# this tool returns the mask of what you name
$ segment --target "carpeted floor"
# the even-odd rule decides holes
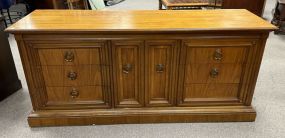
[[[205,137],[214,138],[218,137],[233,138],[247,137],[252,138],[285,138],[285,51],[285,36],[278,36],[271,34],[268,40],[258,80],[256,87],[253,105],[257,111],[257,118],[255,122],[249,123],[184,123],[162,124],[143,124],[121,125],[78,126],[68,127],[52,127],[30,128],[27,123],[26,118],[32,108],[31,105],[28,92],[17,47],[12,35],[9,39],[19,76],[23,84],[24,88],[0,103],[0,138],[15,138],[19,137],[21,138],[68,137],[100,137],[104,138],[113,137],[144,137],[148,138],[153,137],[173,138],[174,137],[196,137],[201,138]],[[108,8],[109,9],[147,9],[152,10],[158,8],[158,0],[127,0],[119,4]],[[275,4],[276,0],[267,0],[266,11],[265,9],[264,17],[269,20],[272,18],[271,11]]]

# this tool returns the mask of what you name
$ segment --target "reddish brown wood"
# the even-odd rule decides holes
[[[227,9],[246,9],[259,16],[262,16],[264,9],[266,1],[267,0],[223,0],[222,7],[222,8]]]

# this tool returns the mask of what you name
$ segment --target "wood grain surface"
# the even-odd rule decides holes
[[[163,10],[153,11],[148,10],[144,11],[100,11],[78,10],[37,10],[33,12],[8,28],[7,31],[16,33],[19,32],[32,32],[34,33],[43,31],[52,32],[76,32],[80,31],[91,32],[114,31],[123,31],[127,32],[140,31],[189,31],[222,30],[274,30],[276,27],[246,10],[238,9],[234,10],[195,10],[191,11],[187,10],[183,11],[161,11]]]
[[[133,123],[182,122],[249,121],[255,121],[256,114],[251,103],[264,50],[269,31],[276,28],[272,25],[245,10],[182,11],[72,11],[60,11],[38,10],[16,23],[7,30],[15,33],[25,73],[33,107],[33,111],[28,119],[30,126],[73,125],[100,124]]]

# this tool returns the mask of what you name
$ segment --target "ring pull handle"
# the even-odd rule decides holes
[[[215,60],[222,60],[223,56],[222,50],[219,48],[215,50],[214,57]]]
[[[72,88],[72,90],[70,92],[70,96],[73,98],[77,98],[79,95],[79,91],[74,88]]]
[[[77,73],[75,72],[69,72],[67,76],[70,80],[76,80],[77,78]]]
[[[217,68],[213,68],[210,72],[210,76],[213,78],[216,78],[219,74],[219,70]]]
[[[124,64],[122,68],[123,72],[123,73],[127,74],[131,71],[133,66],[130,64],[125,64],[125,66]]]
[[[157,64],[156,67],[156,72],[159,73],[163,73],[165,68],[165,65],[161,64]]]
[[[71,51],[66,51],[64,56],[64,60],[67,62],[73,62],[74,60],[74,53]]]

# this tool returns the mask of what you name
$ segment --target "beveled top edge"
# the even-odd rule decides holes
[[[152,32],[156,31],[161,32],[173,32],[171,31],[180,32],[203,31],[236,31],[240,30],[247,31],[271,31],[277,29],[276,27],[268,22],[244,9],[224,9],[222,10],[195,10],[191,11],[187,10],[138,10],[130,11],[126,10],[116,11],[105,11],[77,10],[36,10],[19,21],[7,28],[6,31],[12,33],[27,33],[50,32],[128,32]]]

